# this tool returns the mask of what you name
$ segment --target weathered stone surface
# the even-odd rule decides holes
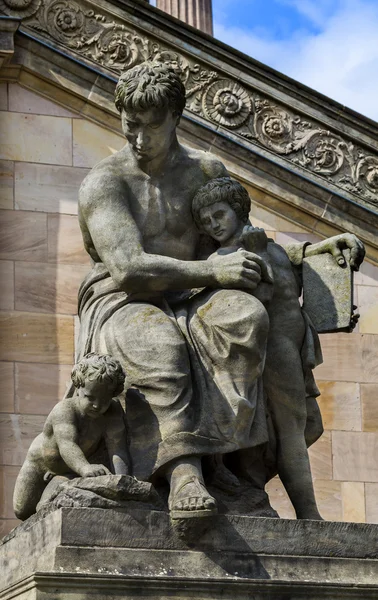
[[[322,416],[324,428],[327,430],[342,430],[361,431],[361,400],[363,397],[362,387],[360,396],[360,385],[357,383],[337,381],[319,381],[318,384],[321,394],[318,400]]]
[[[21,312],[4,312],[0,313],[0,360],[9,361],[19,361],[41,363],[53,363],[72,364],[74,351],[73,344],[73,317]]]
[[[130,502],[139,503],[144,503],[146,507],[158,509],[164,507],[160,497],[150,483],[138,481],[135,477],[123,475],[103,475],[101,476],[76,478],[57,485],[53,485],[50,494],[49,489],[54,480],[47,487],[43,494],[43,498],[36,510],[43,508],[50,510],[49,503],[56,507],[117,508],[129,508]]]
[[[0,283],[1,287],[0,304],[0,310],[14,310],[14,266],[13,262],[9,261],[0,261]]]
[[[10,362],[0,362],[0,412],[5,412],[12,413],[15,407],[14,400],[15,389],[14,378],[14,363]]]
[[[78,191],[81,183],[88,171],[81,168],[19,162],[16,162],[14,183],[15,191],[15,207],[21,210],[47,212],[48,213],[63,213],[72,215],[77,214],[77,207]],[[13,193],[13,170],[12,172],[12,195]]]
[[[72,365],[62,364],[58,365],[50,364],[26,363],[16,363],[15,368],[15,399],[17,411],[23,414],[30,414],[47,415],[53,407],[65,394],[69,384]]]
[[[307,448],[322,432],[315,399],[311,407],[306,398],[316,395],[310,371],[321,361],[318,341],[300,308],[294,265],[300,268],[304,256],[338,252],[347,245],[351,250],[350,268],[358,268],[363,258],[363,245],[353,236],[340,235],[307,247],[302,240],[289,244],[286,250],[268,238],[264,230],[247,225],[251,204],[247,189],[229,178],[224,166],[213,156],[181,145],[177,138],[177,124],[188,97],[179,73],[162,62],[146,63],[123,73],[117,85],[115,101],[128,144],[112,154],[87,175],[80,189],[79,219],[85,247],[94,264],[80,291],[79,308],[81,331],[77,345],[80,358],[91,352],[114,355],[126,372],[130,389],[126,401],[131,462],[134,476],[149,480],[157,474],[169,484],[168,506],[174,521],[235,510],[260,516],[273,515],[263,486],[278,471],[299,518],[320,519],[315,500]],[[15,513],[23,519],[34,513],[36,506],[46,503],[46,475],[98,476],[109,472],[103,461],[91,459],[100,441],[105,441],[113,457],[118,457],[112,439],[125,443],[126,431],[116,432],[107,411],[112,404],[109,391],[86,389],[96,384],[90,380],[75,383],[76,390],[51,410],[43,433],[34,441],[16,485]],[[79,229],[75,216],[48,215],[48,260],[80,261]],[[57,504],[108,506],[115,500],[67,484]],[[16,308],[48,309],[41,301],[37,278],[31,273],[30,293],[16,285]],[[94,426],[84,404],[93,397],[103,406],[101,426]],[[74,151],[76,133],[89,133],[86,121],[73,121]],[[59,439],[60,424],[68,422],[71,439]],[[25,280],[25,264],[16,268],[16,282]],[[85,434],[80,436],[76,419],[85,420]],[[117,474],[129,473],[124,453],[122,470],[112,469]],[[206,487],[219,489],[227,496],[211,495]],[[261,449],[269,441],[270,448],[266,457]],[[209,249],[200,248],[205,233]],[[46,450],[50,437],[56,446]],[[212,252],[209,246],[218,244],[220,250]],[[45,268],[47,278],[52,279],[51,269]],[[274,429],[266,417],[267,407]],[[330,466],[330,443],[326,455]],[[306,419],[313,425],[304,430]],[[142,293],[143,302],[134,302]],[[269,289],[263,298],[259,292]]]
[[[12,161],[0,160],[0,209],[13,209],[14,189],[14,164]]]
[[[272,456],[299,518],[320,518],[315,501],[303,425],[312,415],[314,428],[309,445],[322,433],[318,410],[306,406],[306,397],[314,396],[310,370],[321,361],[318,343],[300,309],[293,265],[301,266],[306,244],[298,241],[285,250],[269,240],[263,230],[246,225],[251,204],[247,189],[229,178],[225,168],[214,156],[182,146],[177,139],[178,120],[188,99],[179,70],[169,68],[161,59],[125,70],[116,86],[115,101],[128,144],[104,160],[86,176],[79,194],[79,218],[85,245],[95,264],[82,289],[79,306],[81,328],[77,353],[107,351],[123,364],[131,388],[126,400],[133,474],[147,480],[157,472],[170,482],[169,508],[173,520],[215,514],[217,507],[206,486],[210,484],[236,496],[242,481],[248,481],[253,495],[252,480],[265,503],[264,485],[277,469],[267,466],[258,447],[270,438]],[[345,235],[311,245],[311,254],[334,253],[346,245]],[[352,249],[350,265],[357,268],[363,257],[363,246],[351,235],[346,243]],[[264,368],[263,382],[275,431],[268,427],[259,376]],[[204,233],[213,239],[218,252],[210,252],[211,239],[207,239],[208,249],[197,252]],[[259,295],[260,285],[269,285],[270,296],[263,299]],[[200,456],[210,457],[210,467],[202,464]],[[74,131],[81,127],[82,121],[74,121]],[[132,302],[141,294],[144,302]]]
[[[75,120],[73,123],[73,165],[76,167],[92,167],[105,158],[119,150],[124,146],[125,142],[124,138],[111,132],[106,131],[90,121],[84,120]]]
[[[70,119],[63,117],[56,117],[41,115],[31,115],[23,113],[0,113],[0,127],[2,135],[0,157],[9,160],[20,160],[29,162],[67,165],[72,165],[72,128]]]
[[[19,311],[66,314],[75,315],[77,311],[77,292],[82,281],[90,268],[80,264],[73,265],[58,263],[20,262],[15,263],[14,274],[14,283],[15,309]],[[73,251],[72,255],[73,261],[80,260],[79,256],[75,256]],[[64,242],[69,244],[72,238],[68,235]],[[61,253],[57,251],[63,258],[66,253]],[[62,232],[64,240],[64,229]],[[83,258],[83,262],[87,259]]]
[[[0,67],[4,66],[10,62],[14,52],[14,36],[20,24],[20,21],[15,14],[15,18],[1,16],[0,21]]]
[[[350,329],[353,301],[353,283],[352,272],[347,262],[343,267],[339,265],[331,255],[313,256],[304,259],[303,264],[303,307],[311,319],[318,332],[322,333]]]
[[[63,508],[19,527],[6,537],[0,547],[0,557],[5,567],[3,598],[9,598],[29,581],[37,589],[55,592],[52,597],[62,600],[69,593],[81,593],[80,598],[99,597],[110,600],[129,592],[133,597],[146,597],[162,600],[168,596],[176,599],[200,597],[205,599],[250,597],[268,600],[319,600],[327,592],[330,598],[374,598],[377,593],[378,571],[378,527],[373,525],[261,519],[242,517],[215,517],[208,520],[208,529],[189,546],[176,535],[167,513],[133,510],[128,513],[101,509],[75,509]],[[31,578],[36,571],[39,575]]]
[[[45,214],[31,214],[25,211],[21,211],[2,210],[0,213],[0,259],[34,261],[47,261],[47,241],[46,224],[47,218]]]
[[[378,482],[378,455],[377,451],[378,443],[378,432],[354,432],[336,431],[332,433],[333,451],[333,473],[334,479],[343,481]]]
[[[30,90],[23,87],[17,84],[9,83],[8,86],[8,110],[11,112],[30,113],[38,115],[47,115],[59,117],[66,117],[71,118],[76,116],[75,114],[65,109],[55,102],[46,99]]]

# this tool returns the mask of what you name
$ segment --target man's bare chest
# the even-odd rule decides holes
[[[189,230],[194,230],[194,225],[191,213],[191,190],[185,189],[184,186],[171,177],[160,180],[154,179],[137,180],[131,184],[130,188],[132,200],[130,204],[134,219],[142,235],[144,240],[164,236],[170,236],[180,238]]]

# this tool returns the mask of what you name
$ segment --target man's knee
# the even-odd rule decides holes
[[[237,328],[242,327],[245,332],[250,331],[263,338],[267,336],[269,329],[269,319],[267,311],[261,302],[249,293],[239,290],[228,290],[224,289],[216,292],[201,306],[199,307],[197,312],[199,317],[210,324],[215,326],[217,325],[232,332]]]
[[[127,372],[134,384],[144,381],[151,383],[156,380],[156,385],[161,385],[169,380],[173,380],[183,386],[187,385],[189,373],[189,360],[185,341],[175,322],[160,309],[152,305],[137,303],[133,303],[124,308],[123,315],[119,314],[112,327],[116,340],[117,347],[122,349],[124,356],[123,362]]]

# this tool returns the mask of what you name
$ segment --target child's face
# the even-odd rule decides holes
[[[235,212],[227,202],[221,201],[201,209],[199,214],[202,227],[204,231],[214,239],[218,241],[221,245],[226,243],[235,233],[241,225],[240,221]]]
[[[81,411],[87,416],[91,418],[97,418],[106,412],[110,405],[114,392],[114,388],[111,383],[103,381],[92,380],[94,381],[86,380],[83,387],[78,388],[78,394]]]

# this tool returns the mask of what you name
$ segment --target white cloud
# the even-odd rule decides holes
[[[268,33],[250,29],[229,28],[222,22],[215,22],[215,37],[268,65],[353,109],[378,121],[378,3],[374,0],[345,0],[341,2],[331,16],[326,16],[330,11],[330,0],[323,0],[316,3],[311,0],[280,0],[284,3],[289,3],[310,18],[321,28],[319,33],[298,30],[290,39],[282,40],[269,39]]]
[[[316,0],[318,1],[310,0],[275,0],[279,3],[283,5],[289,6],[297,10],[297,12],[305,17],[314,24],[321,27],[324,23],[324,21],[337,11],[340,4],[344,0]]]

